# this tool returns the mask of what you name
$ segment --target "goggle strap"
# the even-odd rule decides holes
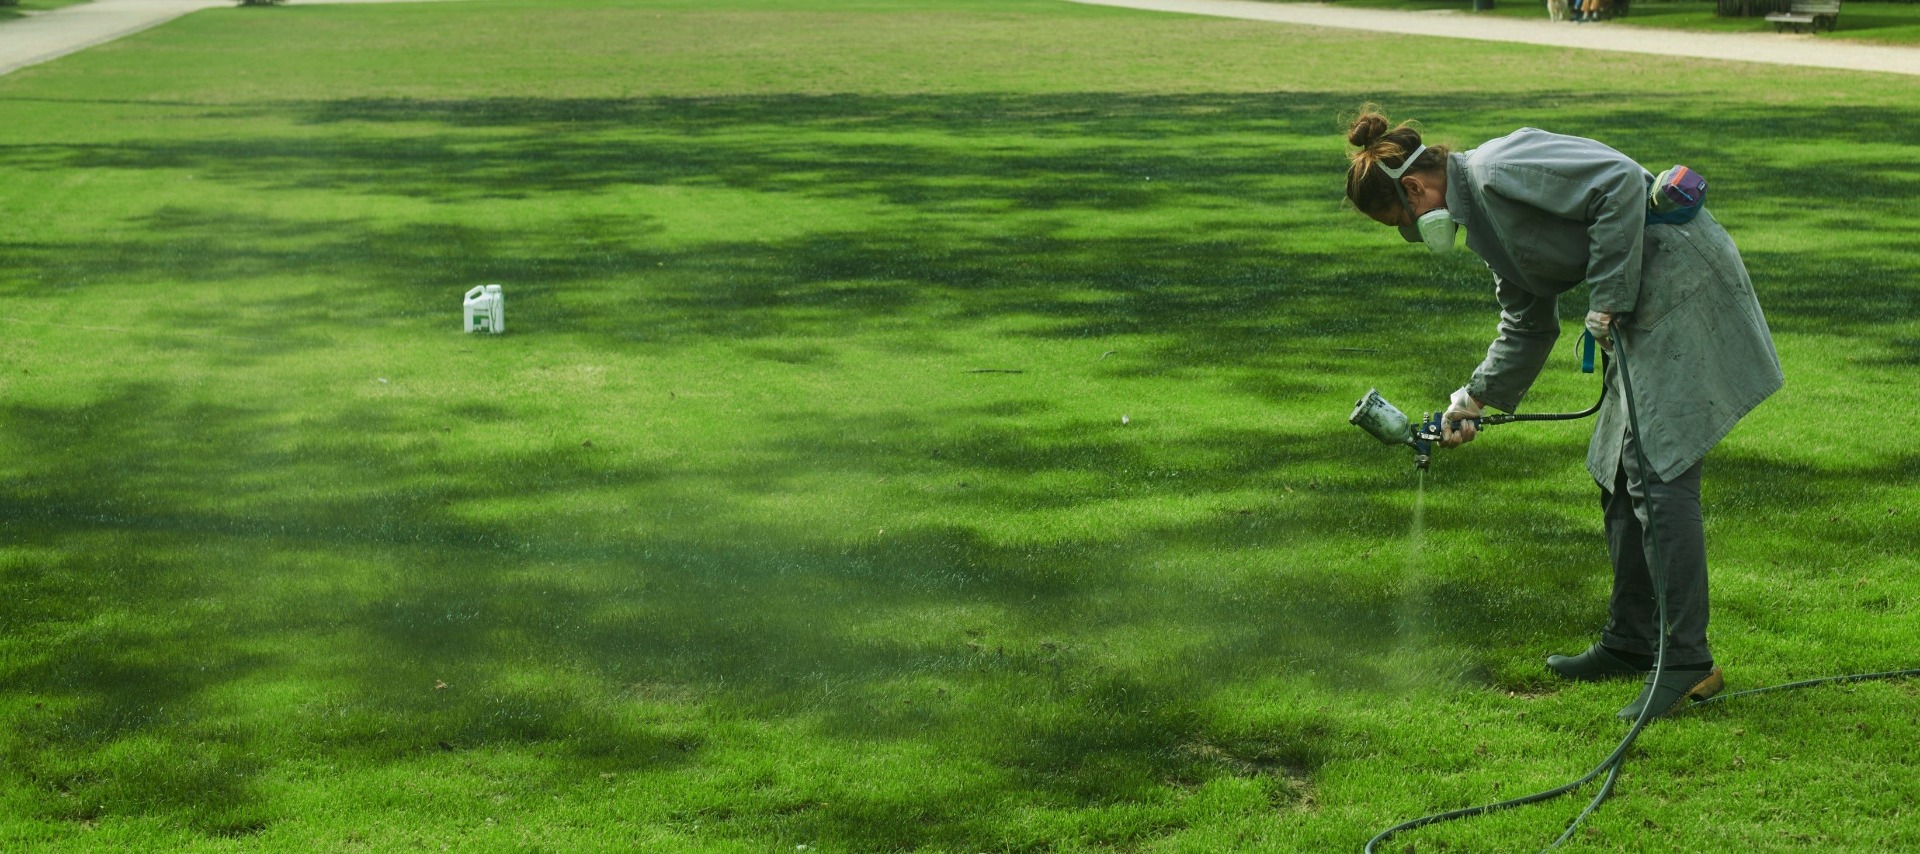
[[[1419,144],[1411,154],[1404,159],[1402,165],[1397,168],[1387,166],[1383,163],[1378,163],[1379,167],[1389,175],[1396,183],[1412,166],[1427,148],[1424,144]]]
[[[1387,166],[1383,163],[1377,163],[1378,167],[1390,176],[1392,185],[1397,195],[1410,214],[1412,210],[1410,202],[1400,184],[1400,179],[1413,165],[1427,148],[1424,144],[1420,144],[1410,155],[1403,159],[1402,165],[1397,168]]]

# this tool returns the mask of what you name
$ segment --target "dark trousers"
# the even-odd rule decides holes
[[[1659,618],[1650,569],[1656,562],[1664,569],[1668,626],[1668,666],[1703,663],[1711,659],[1706,636],[1709,612],[1703,522],[1700,501],[1701,466],[1700,462],[1666,483],[1641,470],[1633,432],[1627,432],[1612,490],[1602,489],[1601,499],[1614,575],[1608,622],[1602,634],[1602,645],[1619,650],[1651,656],[1657,652]]]

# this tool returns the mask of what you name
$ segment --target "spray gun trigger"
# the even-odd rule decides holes
[[[1439,415],[1430,413],[1428,420],[1424,422],[1416,434],[1418,438],[1430,441],[1439,441],[1444,439],[1448,430],[1442,428]],[[1468,424],[1472,424],[1477,428],[1500,422],[1496,416],[1448,421],[1450,432],[1458,433]]]
[[[1445,439],[1446,431],[1442,425],[1440,413],[1428,412],[1424,417],[1415,433],[1416,439],[1429,442]],[[1450,424],[1455,432],[1459,431],[1463,422],[1455,421]]]

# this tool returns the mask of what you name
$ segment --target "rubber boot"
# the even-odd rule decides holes
[[[1620,679],[1642,676],[1650,671],[1646,668],[1638,667],[1619,658],[1596,642],[1584,652],[1573,656],[1551,655],[1545,660],[1548,669],[1563,678],[1578,681],[1596,681],[1608,679]]]
[[[1651,704],[1654,710],[1649,719],[1658,719],[1683,708],[1689,700],[1696,702],[1708,699],[1724,689],[1724,680],[1720,667],[1714,667],[1710,670],[1667,668],[1663,670],[1657,684],[1651,672],[1647,674],[1642,691],[1636,699],[1618,712],[1616,717],[1630,722],[1638,719],[1644,707]]]

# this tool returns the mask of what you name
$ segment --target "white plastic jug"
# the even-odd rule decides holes
[[[505,332],[504,297],[500,284],[473,287],[466,293],[463,306],[464,328],[466,332],[485,332],[497,334]]]

